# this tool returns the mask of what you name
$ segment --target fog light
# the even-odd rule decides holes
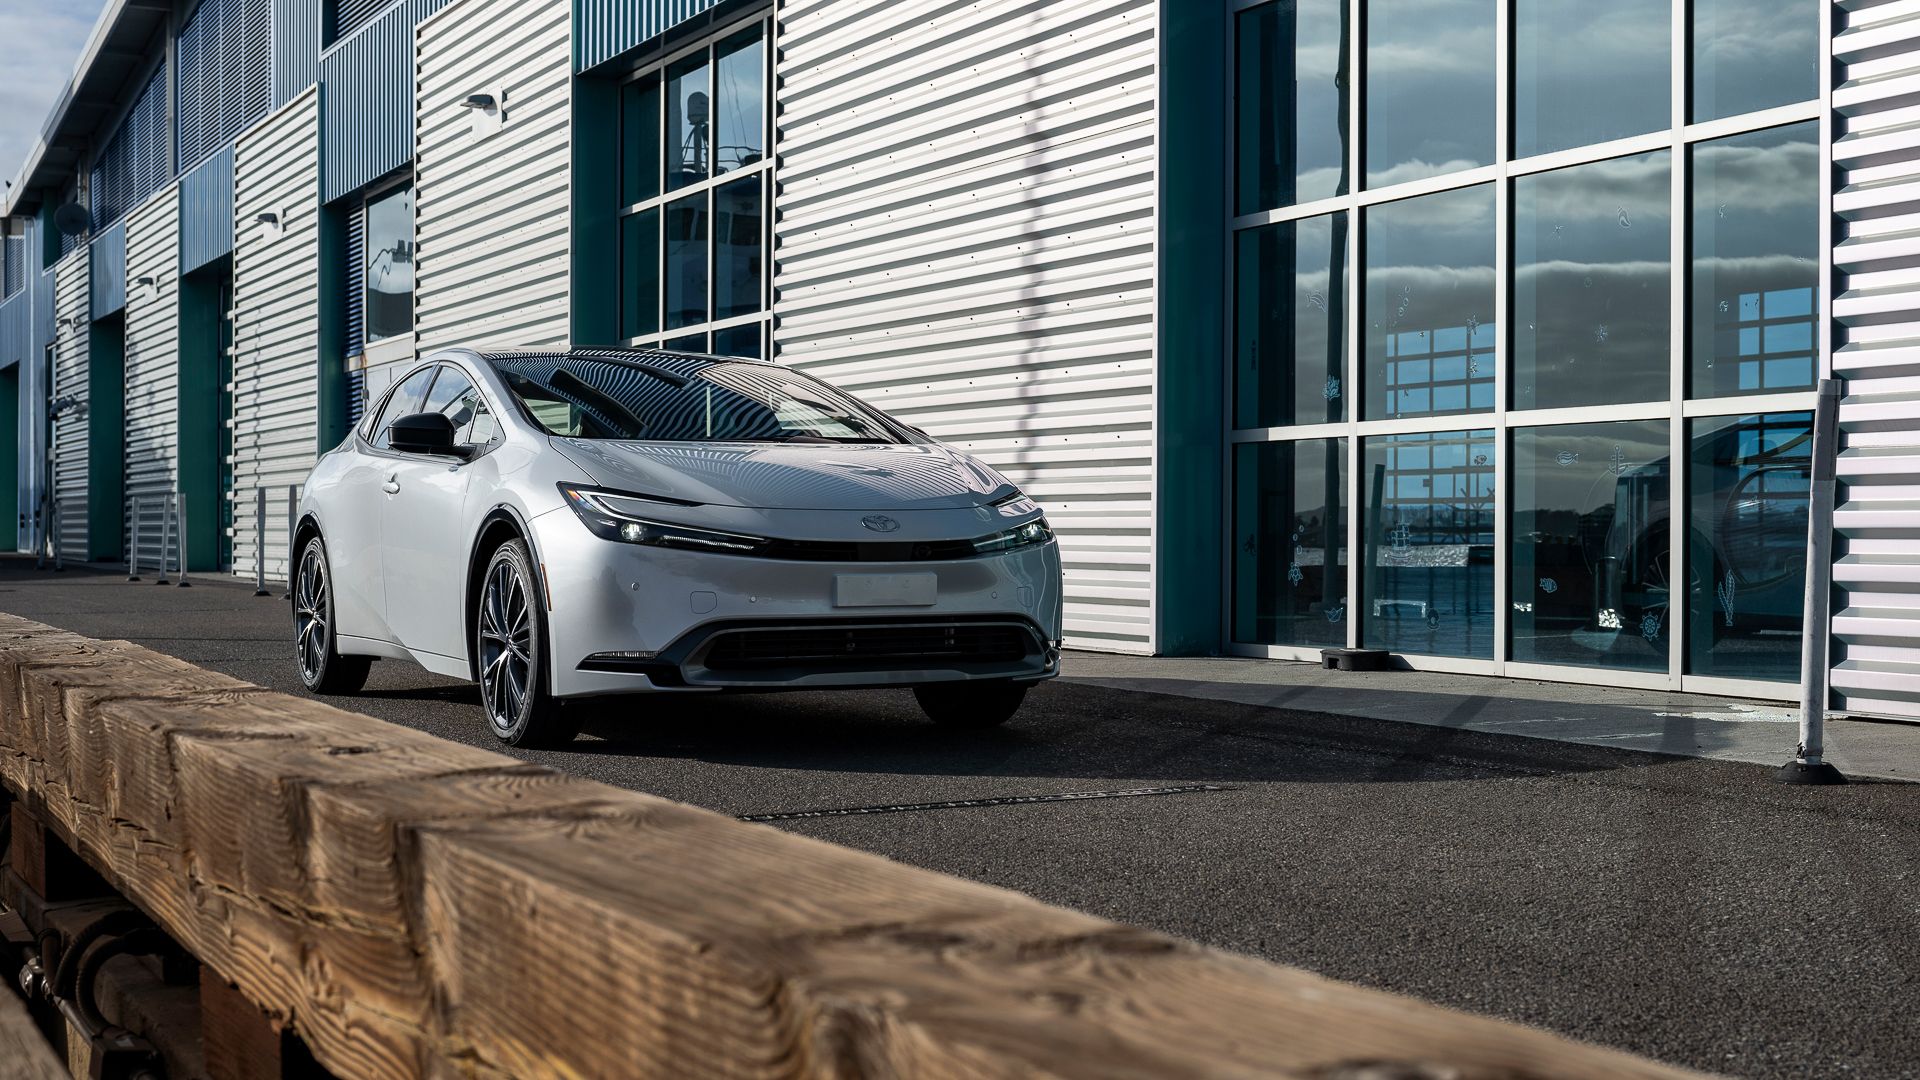
[[[622,539],[629,542],[640,542],[646,538],[646,529],[643,524],[631,522],[620,525],[620,534]]]

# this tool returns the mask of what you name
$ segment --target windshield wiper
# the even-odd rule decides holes
[[[628,429],[623,438],[638,438],[646,426],[645,421],[617,399],[581,379],[564,368],[557,368],[548,380],[549,388],[563,393],[556,384],[564,378],[571,393],[580,399],[578,403],[592,410],[604,412],[610,419],[627,421]]]

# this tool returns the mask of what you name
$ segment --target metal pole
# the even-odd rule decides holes
[[[256,546],[255,571],[256,587],[255,596],[262,597],[270,595],[265,584],[265,554],[266,488],[257,485],[256,490]]]
[[[131,500],[132,508],[131,541],[128,557],[127,581],[136,582],[141,580],[138,574],[139,568],[139,556],[141,516],[141,499],[136,496]]]
[[[64,572],[62,537],[62,513],[56,497],[51,504],[51,519],[53,527],[52,539],[53,567],[55,572]]]
[[[294,573],[295,556],[292,550],[296,529],[299,498],[299,485],[287,485],[287,539],[288,547],[287,570],[287,592],[283,594],[283,599],[292,599],[292,584]]]
[[[159,553],[158,559],[159,565],[155,585],[168,585],[168,564],[170,523],[170,496],[163,496],[160,501],[162,513]]]
[[[188,587],[188,552],[186,546],[187,524],[187,505],[183,493],[176,489],[174,496],[177,516],[176,539],[175,545],[178,562],[178,568],[175,583],[176,587]]]
[[[1821,785],[1844,784],[1847,779],[1824,758],[1824,724],[1828,695],[1832,540],[1840,391],[1839,381],[1829,378],[1821,381],[1814,413],[1802,648],[1802,693],[1799,743],[1795,759],[1783,766],[1777,777],[1784,783]]]

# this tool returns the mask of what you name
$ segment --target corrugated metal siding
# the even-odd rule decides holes
[[[321,0],[273,0],[273,108],[279,108],[317,80],[321,22]]]
[[[344,357],[354,357],[364,350],[365,321],[364,300],[365,216],[364,207],[356,204],[347,212],[344,267],[345,328]]]
[[[265,564],[267,576],[284,581],[287,571],[286,486],[301,484],[317,456],[320,358],[316,347],[319,318],[319,204],[318,92],[310,90],[240,137],[235,156],[234,346],[233,438],[235,502],[234,570],[239,577],[252,576],[258,551],[254,491],[257,486],[269,487]],[[253,223],[257,214],[270,211],[283,215],[281,235],[264,240]]]
[[[106,142],[91,172],[90,196],[94,227],[96,231],[119,219],[170,180],[173,167],[168,155],[165,66],[147,82],[119,127]]]
[[[272,86],[272,0],[203,0],[179,34],[177,45],[178,93],[176,111],[178,157],[183,164],[192,165],[231,139],[269,109]]]
[[[22,291],[26,283],[26,238],[22,236],[8,236],[0,240],[0,296],[11,297]]]
[[[416,329],[421,352],[452,344],[480,346],[563,346],[568,342],[569,162],[570,88],[568,0],[463,0],[420,29],[418,120],[419,151],[416,166]],[[481,86],[505,89],[505,127],[478,140],[470,132],[470,113],[458,103]]]
[[[1834,374],[1847,380],[1841,411],[1844,444],[1838,471],[1845,490],[1835,521],[1844,546],[1833,576],[1844,598],[1832,620],[1837,649],[1831,679],[1841,709],[1920,718],[1920,419],[1920,269],[1920,144],[1911,134],[1913,88],[1920,85],[1920,1],[1900,1],[1835,15],[1853,24],[1835,38],[1835,56],[1845,64],[1846,81],[1833,97],[1845,134],[1834,145],[1835,162],[1845,173],[1834,202],[1846,238],[1836,245],[1835,259],[1846,280],[1834,308],[1847,340],[1834,354]]]
[[[327,20],[328,35],[330,43],[350,36],[368,23],[394,0],[329,0],[328,6],[330,10]]]
[[[232,252],[234,232],[233,184],[233,150],[228,144],[182,177],[179,188],[179,271],[184,275]]]
[[[30,353],[32,332],[32,298],[23,291],[0,304],[0,368],[23,362]]]
[[[121,310],[125,304],[126,270],[126,244],[125,221],[121,220],[95,235],[90,244],[91,252],[90,291],[91,317],[97,320]]]
[[[55,267],[55,316],[64,322],[55,341],[54,397],[70,396],[83,403],[88,401],[90,280],[87,249],[83,247],[61,260]],[[65,558],[84,560],[90,556],[88,544],[88,413],[84,406],[67,412],[54,428],[54,491],[60,518],[60,545]]]
[[[1059,533],[1066,567],[1066,629],[1076,646],[1132,651],[1151,650],[1154,316],[1156,8],[1152,0],[988,0],[963,6],[913,0],[874,6],[847,0],[790,0],[779,5],[779,181],[775,279],[777,358],[835,383],[999,468],[1041,502]]]
[[[578,0],[578,70],[585,71],[645,43],[675,26],[716,6],[719,0]]]
[[[322,200],[332,202],[410,162],[414,147],[414,36],[418,22],[443,8],[448,0],[403,0],[320,58],[319,75],[325,91],[324,125],[325,172]]]
[[[127,543],[122,550],[130,550],[134,499],[141,500],[141,557],[144,565],[157,566],[163,552],[161,527],[166,497],[178,484],[177,394],[178,350],[178,187],[171,185],[128,217],[128,279],[134,283],[126,304],[124,449]],[[137,285],[142,276],[154,279],[151,287]]]

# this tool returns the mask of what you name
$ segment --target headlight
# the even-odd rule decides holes
[[[1044,517],[1038,517],[1014,528],[977,539],[972,543],[977,554],[986,554],[1002,552],[1048,542],[1054,538],[1054,534]]]
[[[567,503],[591,533],[603,539],[619,542],[692,550],[749,553],[768,545],[765,538],[695,528],[643,519],[614,508],[600,493],[562,484],[560,490]]]

